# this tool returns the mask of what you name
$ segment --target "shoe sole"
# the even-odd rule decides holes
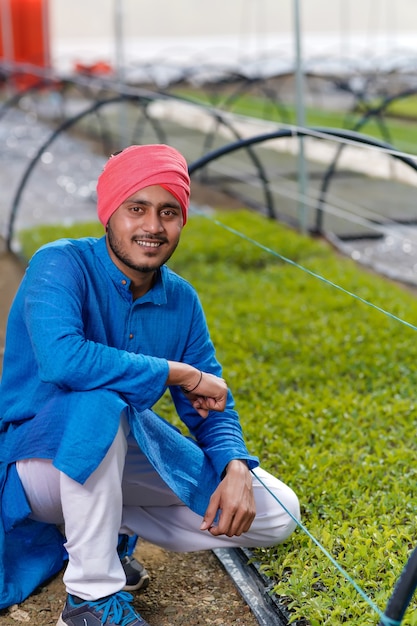
[[[56,626],[68,626],[62,619],[62,615],[61,615],[57,623],[56,622]]]
[[[149,585],[150,579],[148,575],[144,575],[139,581],[136,585],[127,585],[122,589],[125,591],[132,591],[145,590]],[[56,626],[62,626],[60,625],[56,624],[58,625]]]

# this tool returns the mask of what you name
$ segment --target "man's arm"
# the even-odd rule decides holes
[[[239,536],[250,528],[255,515],[255,506],[250,469],[258,465],[258,459],[250,455],[246,448],[238,415],[234,408],[234,401],[231,393],[228,389],[226,401],[223,412],[210,409],[207,419],[199,419],[195,412],[195,408],[187,394],[181,394],[180,389],[176,386],[171,391],[177,410],[204,452],[210,459],[219,474],[222,478],[218,486],[212,494],[201,526],[201,530],[207,530],[214,535]],[[210,338],[202,309],[199,303],[196,307],[190,335],[184,359],[202,370],[221,375],[221,367],[215,356],[215,350]],[[192,382],[197,383],[199,379],[195,378]]]

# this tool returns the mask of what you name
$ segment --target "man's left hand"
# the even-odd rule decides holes
[[[228,464],[225,476],[212,495],[200,529],[207,530],[214,536],[225,535],[229,537],[238,536],[248,531],[256,514],[256,510],[252,484],[252,477],[246,462],[241,460],[233,460]],[[214,526],[214,521],[218,511],[220,511],[219,521]]]

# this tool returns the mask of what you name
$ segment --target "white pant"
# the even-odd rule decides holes
[[[136,535],[166,549],[183,552],[224,547],[265,547],[283,542],[295,528],[296,523],[266,489],[254,477],[253,482],[257,514],[249,531],[239,537],[215,536],[199,529],[202,519],[182,503],[157,474],[131,437],[126,438],[126,425],[123,420],[118,433],[104,460],[82,486],[55,468],[50,460],[30,459],[17,462],[17,469],[32,510],[32,517],[40,521],[65,525],[66,547],[70,559],[64,577],[67,592],[88,600],[94,600],[122,590],[126,578],[117,553],[118,533]],[[299,518],[298,499],[289,487],[258,467],[255,472],[291,514]]]

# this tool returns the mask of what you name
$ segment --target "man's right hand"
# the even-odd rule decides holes
[[[169,375],[167,381],[167,385],[179,385],[191,403],[194,409],[199,413],[201,417],[206,418],[210,410],[223,411],[226,405],[228,388],[225,380],[212,374],[200,371],[193,367],[183,363],[168,361],[170,369]]]
[[[201,417],[206,418],[210,410],[221,411],[225,409],[227,398],[227,385],[224,379],[208,373],[203,372],[200,382],[191,392],[183,391],[190,401],[194,409],[199,413]]]

